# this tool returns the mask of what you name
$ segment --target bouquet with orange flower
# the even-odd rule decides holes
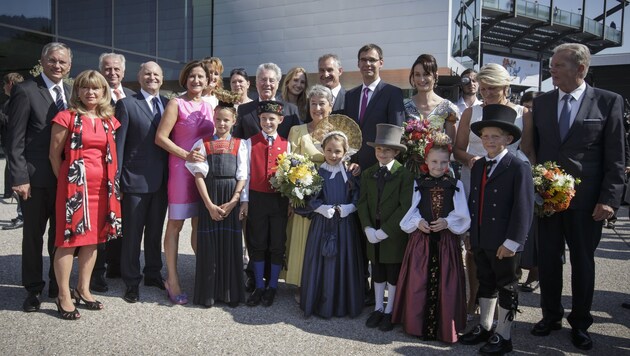
[[[538,217],[547,217],[553,215],[554,213],[563,211],[569,208],[571,200],[575,195],[575,185],[580,183],[580,179],[576,179],[572,176],[564,171],[554,162],[549,161],[542,164],[539,164],[532,167],[534,184],[536,196],[535,199],[535,212]]]
[[[436,130],[431,124],[430,120],[421,117],[418,119],[410,119],[403,123],[404,131],[400,142],[407,147],[407,151],[402,156],[402,162],[417,178],[422,172],[421,166],[422,167],[424,163],[425,149],[428,144],[431,140],[432,136]]]

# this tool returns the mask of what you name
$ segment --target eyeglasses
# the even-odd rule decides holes
[[[380,58],[360,58],[359,60],[361,64],[374,64],[381,60]]]

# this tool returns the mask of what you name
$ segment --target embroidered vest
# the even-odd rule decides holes
[[[279,154],[286,152],[288,147],[288,141],[280,136],[278,134],[271,148],[261,131],[259,133],[251,137],[250,179],[249,186],[250,190],[267,193],[272,193],[276,192],[271,186],[269,180],[276,170],[277,165],[276,161]]]

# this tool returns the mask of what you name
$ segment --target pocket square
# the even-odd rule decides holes
[[[584,119],[583,121],[587,123],[600,123],[603,121],[599,119]]]

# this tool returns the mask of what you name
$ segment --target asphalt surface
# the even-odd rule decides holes
[[[120,279],[109,279],[109,292],[96,295],[106,308],[100,312],[81,309],[81,320],[67,321],[59,319],[53,300],[44,295],[40,312],[24,313],[21,305],[27,293],[21,285],[21,249],[22,229],[7,231],[0,230],[0,349],[4,355],[117,355],[224,354],[263,355],[279,354],[294,355],[431,355],[435,354],[466,355],[476,354],[478,347],[425,341],[405,334],[399,325],[391,333],[366,328],[364,324],[371,309],[367,308],[358,318],[335,318],[327,320],[316,317],[305,318],[293,298],[294,288],[281,283],[275,304],[269,308],[240,306],[234,309],[220,303],[209,309],[192,305],[172,306],[161,289],[140,286],[140,303],[128,304],[122,298],[126,286]],[[596,288],[593,306],[594,324],[590,329],[595,347],[587,354],[612,355],[630,355],[630,310],[621,308],[621,302],[630,302],[630,225],[628,209],[623,207],[615,230],[606,229],[596,254],[597,267]],[[528,331],[540,319],[539,292],[520,294],[521,314],[517,315],[512,334],[515,355],[575,355],[584,353],[570,343],[570,328],[565,318],[562,330],[553,332],[549,337],[533,337]],[[194,289],[194,271],[195,259],[190,246],[190,225],[186,224],[180,240],[179,270],[183,289],[191,295]],[[0,199],[0,225],[7,225],[15,215],[15,202]],[[570,265],[565,265],[563,303],[568,314],[570,308]],[[44,248],[45,277],[49,259]],[[71,283],[76,285],[76,262]],[[0,173],[4,170],[5,160],[0,158]],[[0,174],[0,187],[4,186],[3,174]],[[477,321],[471,321],[468,326],[473,327]]]

